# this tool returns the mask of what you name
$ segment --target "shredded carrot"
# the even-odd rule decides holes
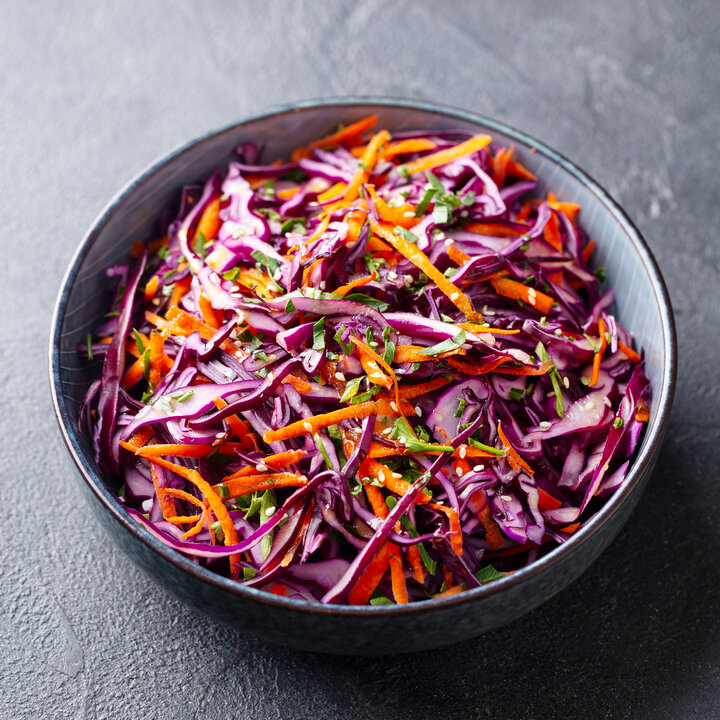
[[[630,347],[619,341],[618,342],[618,348],[627,358],[631,360],[635,363],[640,363],[641,359],[640,355],[636,351]]]
[[[122,383],[123,388],[128,389],[132,387],[144,377],[144,362],[143,358],[138,358],[128,369],[123,376]]]
[[[403,407],[399,392],[399,384],[395,373],[390,364],[381,357],[366,343],[355,336],[350,337],[351,342],[357,346],[360,352],[361,358],[361,363],[368,374],[368,378],[371,379],[366,364],[371,367],[367,360],[368,356],[378,367],[378,371],[382,374],[380,367],[388,374],[390,383],[389,385],[383,382],[370,380],[387,388],[394,387],[395,393],[395,401],[400,414],[404,416]],[[387,380],[387,377],[383,375]]]
[[[204,321],[209,326],[215,329],[219,328],[221,324],[213,307],[211,302],[204,292],[202,290],[198,297],[198,305]]]
[[[432,169],[439,166],[447,164],[456,159],[479,151],[489,145],[492,139],[489,135],[483,134],[479,134],[466,141],[458,144],[454,146],[423,157],[408,163],[400,167],[406,168],[408,175]]]
[[[158,386],[163,376],[162,367],[162,359],[164,355],[164,340],[162,334],[156,331],[150,332],[149,345],[150,350],[149,355],[150,370],[149,368],[149,385],[154,388]]]
[[[501,546],[505,541],[499,526],[493,517],[490,509],[487,505],[479,514],[480,519],[485,529],[486,535],[485,537],[491,548],[496,548]]]
[[[406,583],[402,566],[402,556],[397,546],[391,543],[387,543],[390,549],[389,556],[389,562],[391,577],[391,585],[394,598],[397,604],[404,604],[408,603],[409,599]]]
[[[375,414],[390,416],[396,416],[401,414],[401,408],[407,415],[409,404],[401,400],[406,405],[395,410],[390,403],[384,400],[378,400],[359,403],[320,415],[294,422],[280,429],[266,431],[263,436],[264,441],[268,443],[314,433],[321,429],[338,423],[345,419],[366,417]]]
[[[450,542],[453,549],[459,557],[463,554],[462,532],[458,514],[454,509],[441,504],[431,503],[427,507],[441,512],[447,516],[449,522],[450,532]]]
[[[390,549],[387,542],[381,548],[362,574],[348,596],[348,600],[351,605],[362,605],[367,604],[372,594],[382,579],[388,568],[389,562]]]
[[[345,245],[349,247],[354,246],[358,239],[361,231],[367,219],[367,210],[358,208],[347,213],[344,219],[348,226],[348,233],[345,240]],[[365,205],[364,201],[362,204]]]
[[[603,320],[599,318],[598,323],[598,331],[600,338],[600,348],[594,355],[592,373],[588,387],[592,387],[596,385],[599,379],[599,375],[601,367],[601,362],[603,354],[607,346],[606,330],[606,326]]]
[[[407,557],[413,573],[415,580],[420,583],[424,583],[425,578],[425,574],[420,553],[416,543],[407,547]]]
[[[362,134],[373,127],[377,122],[378,116],[373,114],[324,137],[312,142],[308,145],[302,148],[296,149],[291,156],[292,161],[296,162],[303,158],[308,157],[312,150],[318,148],[322,149],[331,147],[342,144]]]
[[[636,420],[639,422],[647,422],[649,419],[649,410],[642,399],[640,401],[638,408],[636,412]]]
[[[380,160],[386,160],[399,155],[415,153],[428,151],[436,149],[436,144],[432,141],[426,138],[412,138],[388,144],[385,149],[380,153]]]
[[[397,234],[387,226],[371,218],[371,226],[373,231],[392,244],[394,248],[427,275],[459,310],[471,321],[480,320],[480,315],[475,311],[469,298],[450,280],[432,264],[427,256],[416,246]]]
[[[321,204],[334,200],[336,200],[344,194],[347,184],[343,182],[337,182],[318,196],[318,202]]]
[[[475,323],[458,323],[458,326],[477,334],[486,333],[502,335],[511,335],[518,334],[522,331],[519,329],[503,329]]]
[[[462,585],[455,585],[444,591],[433,596],[434,599],[438,599],[452,596],[460,593],[464,591]]]
[[[583,250],[581,255],[584,262],[587,264],[596,246],[596,241],[591,238]]]
[[[368,457],[363,461],[359,474],[365,473],[371,477],[393,493],[401,496],[406,494],[413,485],[402,477],[394,477],[399,473],[394,473],[386,466],[372,458]],[[423,490],[417,495],[416,502],[419,504],[425,504],[430,502],[431,496],[427,491]]]
[[[169,308],[177,307],[180,301],[185,294],[187,294],[191,284],[191,278],[189,277],[182,280],[175,282],[169,304]]]
[[[287,588],[284,584],[276,583],[272,585],[269,591],[272,594],[283,597],[287,597]]]
[[[551,213],[550,217],[543,230],[543,237],[547,243],[557,251],[559,252],[563,252],[563,247],[557,215]]]
[[[235,413],[224,418],[225,422],[229,425],[234,435],[240,439],[243,440],[247,438],[254,438],[254,433],[250,433],[250,425],[245,421],[240,419]],[[217,398],[213,401],[218,409],[222,409],[227,406],[227,402],[221,398]],[[253,449],[257,449],[256,444],[253,439],[252,443]]]
[[[543,314],[547,314],[553,306],[554,300],[552,297],[540,291],[516,281],[505,277],[491,279],[491,284],[498,294],[513,299],[524,301]]]
[[[304,394],[309,392],[313,389],[313,385],[295,376],[290,374],[284,378],[282,382],[290,385],[296,389],[300,394]]]
[[[426,382],[414,385],[400,387],[399,391],[399,395],[401,399],[409,400],[431,392],[447,385],[451,380],[443,376]]]
[[[159,278],[157,275],[153,275],[146,285],[144,290],[145,302],[148,303],[154,298],[157,292],[159,283]]]
[[[216,238],[222,224],[222,222],[219,217],[220,201],[220,196],[216,196],[208,204],[203,211],[196,229],[195,237],[202,235],[206,241],[210,241]]]
[[[528,473],[532,475],[534,472],[532,469],[513,447],[508,440],[502,429],[501,421],[498,422],[497,432],[505,448],[508,461],[512,468],[517,471],[521,467]]]
[[[539,495],[538,508],[543,511],[561,508],[563,502],[556,498],[539,486],[537,488]]]
[[[287,200],[291,198],[299,192],[300,188],[298,185],[298,187],[286,188],[280,189],[275,192],[278,198],[283,200]]]
[[[300,487],[308,484],[308,479],[306,476],[294,473],[279,473],[263,473],[238,477],[223,478],[223,485],[228,489],[230,497],[233,498],[255,492],[259,492],[280,487]]]
[[[461,250],[454,244],[452,244],[446,248],[446,252],[449,258],[458,265],[461,266],[465,263],[470,260],[470,256],[465,253]]]
[[[395,226],[399,226],[408,229],[418,224],[421,219],[415,216],[416,207],[406,203],[397,207],[391,207],[376,193],[374,185],[367,184],[362,187],[370,196],[375,207],[382,221],[391,223]]]
[[[365,276],[349,282],[348,283],[338,287],[333,293],[344,297],[347,293],[358,287],[366,285],[376,279],[377,274],[374,270],[371,275]]]
[[[535,180],[538,178],[533,173],[528,170],[522,165],[516,161],[508,160],[506,167],[507,174],[513,177],[531,180]]]
[[[174,503],[168,496],[166,488],[160,486],[160,481],[155,467],[151,465],[150,467],[152,480],[158,502],[165,518],[176,514],[176,508]]]
[[[480,364],[474,364],[468,363],[452,358],[448,359],[448,364],[455,369],[460,371],[466,374],[476,376],[486,374],[494,370],[510,358],[502,356]]]
[[[359,166],[344,193],[344,201],[351,202],[357,198],[360,187],[367,182],[376,163],[380,149],[390,138],[389,132],[385,130],[381,130],[371,138],[364,153],[359,162]]]
[[[463,226],[462,231],[494,237],[500,237],[515,238],[520,237],[525,231],[530,230],[530,226],[525,229],[518,229],[503,224],[499,222],[493,223],[488,222],[484,223],[474,222]]]
[[[492,178],[500,189],[504,186],[507,172],[507,164],[513,154],[514,148],[507,149],[503,147],[499,149],[492,161]]]
[[[436,356],[430,356],[422,353],[428,348],[422,346],[410,345],[397,345],[393,362],[400,364],[411,362],[417,362],[432,361],[447,358],[456,355],[465,355],[466,351],[461,347],[456,348],[440,354]]]
[[[580,210],[580,206],[576,204],[558,201],[553,193],[551,191],[548,195],[548,206],[552,209],[563,213],[574,225],[575,221],[575,217]]]

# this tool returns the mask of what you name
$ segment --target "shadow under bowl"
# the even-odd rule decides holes
[[[132,180],[106,207],[80,244],[65,277],[55,308],[50,343],[50,380],[55,411],[66,444],[83,480],[80,484],[96,516],[122,550],[157,582],[182,600],[232,626],[277,643],[308,650],[340,654],[383,654],[427,649],[474,637],[519,617],[557,593],[585,570],[614,538],[634,508],[654,466],[667,424],[675,385],[676,345],[672,308],[659,269],[640,233],[624,212],[595,181],[556,152],[524,134],[492,120],[463,111],[420,102],[390,99],[356,98],[303,102],[255,116],[200,138],[170,153]],[[248,140],[264,146],[264,161],[287,156],[291,150],[329,132],[340,120],[347,124],[371,113],[379,114],[378,126],[397,132],[409,129],[465,129],[492,134],[495,143],[515,146],[517,159],[537,176],[541,195],[550,190],[563,200],[581,205],[581,223],[597,244],[595,263],[606,268],[608,285],[615,289],[615,313],[645,352],[646,371],[654,393],[648,426],[624,484],[584,526],[565,543],[526,568],[493,583],[454,596],[400,606],[329,606],[284,598],[243,586],[197,565],[151,536],[127,514],[108,483],[97,470],[90,438],[78,430],[78,411],[94,370],[77,356],[76,347],[101,321],[106,301],[106,267],[127,261],[132,241],[151,238],[159,211],[176,200],[183,184],[200,181],[233,158],[236,146]]]

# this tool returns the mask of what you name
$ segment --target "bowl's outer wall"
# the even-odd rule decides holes
[[[93,370],[77,356],[76,347],[99,322],[107,301],[105,269],[114,264],[126,262],[132,241],[153,239],[158,211],[176,202],[182,185],[201,181],[232,158],[237,144],[252,140],[264,146],[263,161],[287,156],[290,150],[330,131],[339,120],[349,123],[374,111],[380,115],[378,126],[396,131],[415,128],[488,130],[496,143],[516,146],[517,158],[540,178],[539,193],[551,190],[561,199],[581,205],[581,223],[598,244],[593,263],[606,268],[609,282],[615,289],[616,315],[630,329],[645,352],[646,371],[656,393],[661,388],[669,405],[671,374],[668,364],[668,321],[672,325],[669,308],[663,308],[661,290],[648,272],[648,259],[629,222],[619,219],[601,191],[585,186],[560,157],[530,150],[523,146],[524,135],[505,134],[493,122],[484,127],[464,116],[425,107],[356,103],[336,107],[312,106],[260,117],[213,134],[185,148],[139,177],[102,215],[75,258],[59,300],[53,382],[61,421],[66,412],[70,426],[62,429],[75,460],[93,487],[91,502],[120,545],[149,572],[180,597],[236,626],[249,628],[268,639],[300,647],[329,651],[337,648],[336,638],[344,637],[342,652],[385,652],[435,646],[478,634],[521,615],[569,583],[603,550],[624,523],[649,475],[651,456],[657,449],[663,431],[657,427],[658,402],[652,404],[649,430],[638,453],[644,460],[643,477],[630,477],[631,493],[588,532],[586,538],[578,537],[575,551],[555,559],[553,566],[540,564],[520,584],[509,584],[499,593],[486,593],[467,603],[423,603],[433,617],[429,628],[427,613],[419,609],[406,617],[372,612],[357,615],[327,612],[315,605],[309,615],[306,603],[286,603],[282,612],[253,593],[245,598],[183,570],[188,563],[162,558],[157,551],[158,544],[136,528],[128,532],[130,521],[98,475],[89,438],[77,431],[78,410]]]

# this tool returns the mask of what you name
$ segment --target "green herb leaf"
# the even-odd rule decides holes
[[[263,523],[273,515],[277,506],[275,496],[272,490],[266,490],[263,494],[260,500],[260,522]],[[263,559],[267,558],[270,552],[272,546],[274,531],[270,531],[262,538],[260,546],[261,552]]]
[[[362,293],[352,293],[344,297],[344,300],[357,302],[373,308],[380,312],[384,312],[388,310],[390,304]]]
[[[453,350],[461,346],[465,343],[466,339],[465,331],[462,328],[459,333],[454,336],[443,341],[433,346],[416,351],[419,354],[433,357]]]
[[[468,438],[467,442],[477,448],[495,455],[501,457],[505,455],[505,451],[485,444],[473,438]]]
[[[394,421],[391,432],[386,436],[390,439],[398,440],[401,444],[405,446],[408,452],[424,453],[433,451],[446,452],[452,452],[453,448],[449,445],[442,445],[425,442],[415,437],[412,429],[408,421],[405,417],[399,417]]]
[[[487,565],[476,573],[476,577],[480,583],[485,584],[505,577],[505,575],[497,570],[491,565]]]
[[[393,363],[396,347],[396,345],[389,337],[391,329],[389,325],[384,328],[382,336],[385,345],[384,347],[383,358],[389,365]]]
[[[364,378],[365,377],[361,376],[348,381],[344,392],[340,399],[340,402],[348,402],[357,395],[361,383]]]
[[[394,233],[404,238],[408,242],[412,244],[417,244],[419,238],[415,234],[408,230],[400,226],[396,226],[393,230]]]
[[[265,255],[257,250],[251,251],[251,256],[259,266],[267,268],[268,272],[272,276],[279,267],[278,261]]]
[[[395,604],[394,602],[385,596],[380,596],[369,599],[370,604],[374,606],[385,605],[391,605]]]
[[[509,394],[512,399],[519,402],[523,400],[525,394],[522,389],[513,387],[510,390]]]
[[[228,487],[222,484],[218,484],[215,488],[217,492],[220,497],[225,499],[230,498],[230,492]]]
[[[617,429],[622,427],[624,423],[623,419],[620,417],[616,417],[613,423],[613,427]]]
[[[257,573],[257,569],[250,567],[243,567],[243,580],[247,581],[256,577]]]
[[[417,205],[415,213],[415,217],[421,217],[425,214],[437,191],[431,188],[424,193],[423,197],[418,205]]]
[[[240,267],[235,267],[225,271],[222,275],[222,277],[227,280],[234,282],[238,276],[240,272]]]
[[[463,397],[458,400],[458,407],[454,415],[455,418],[460,418],[462,415],[465,409],[466,405],[466,401]]]
[[[294,228],[298,227],[300,229],[296,231],[301,234],[306,234],[306,228],[304,220],[300,218],[291,218],[284,221],[281,226],[281,233],[285,233],[293,231]]]
[[[92,335],[89,331],[86,334],[86,342],[87,354],[88,360],[93,360]]]
[[[297,311],[296,307],[293,302],[292,299],[289,299],[286,304],[285,309],[285,313],[292,313]]]
[[[325,318],[321,317],[313,326],[313,338],[312,349],[318,351],[324,350],[325,346],[325,335],[324,326]]]
[[[348,327],[344,324],[339,326],[339,327],[334,336],[334,340],[341,346],[342,351],[345,355],[349,355],[353,353],[353,345],[350,343],[346,343],[342,340],[342,336]]]

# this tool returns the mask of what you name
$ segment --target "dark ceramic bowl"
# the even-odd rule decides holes
[[[64,440],[80,472],[81,485],[96,515],[117,544],[157,582],[186,602],[231,625],[271,641],[303,649],[342,654],[377,654],[426,649],[476,636],[519,617],[558,592],[585,570],[614,538],[634,508],[654,466],[668,420],[675,382],[676,344],[672,313],[664,282],[647,245],[622,209],[587,175],[550,148],[502,124],[467,112],[412,101],[379,99],[343,99],[300,103],[253,117],[200,138],[169,154],[131,181],[108,205],[80,244],[64,280],[55,309],[50,345],[51,385],[55,409]],[[290,150],[328,132],[340,120],[348,123],[371,113],[379,114],[379,126],[397,131],[414,128],[464,129],[491,134],[497,142],[514,145],[520,161],[540,178],[540,192],[551,190],[564,200],[582,205],[582,224],[597,241],[596,262],[607,269],[608,282],[616,289],[616,313],[646,353],[646,369],[654,391],[648,428],[624,485],[585,526],[564,544],[530,566],[494,583],[451,597],[402,606],[327,606],[283,598],[237,584],[194,564],[147,533],[125,511],[96,467],[89,438],[77,430],[78,409],[91,377],[91,368],[76,355],[75,347],[100,320],[105,308],[105,267],[126,261],[133,240],[150,238],[158,211],[177,197],[182,184],[203,179],[229,161],[240,142],[250,140],[265,146],[265,160],[289,155]]]

